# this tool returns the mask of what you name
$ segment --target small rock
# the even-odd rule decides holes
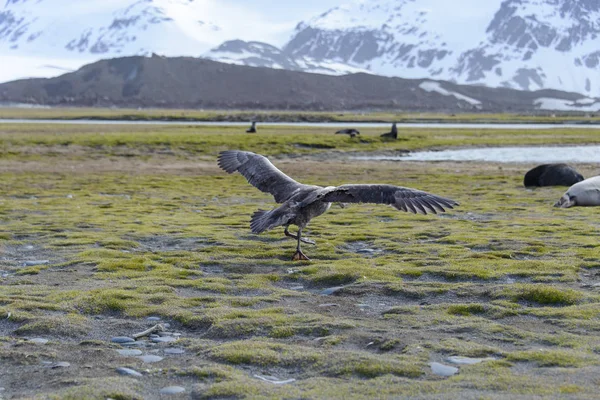
[[[162,319],[159,317],[152,316],[145,319],[148,321],[159,321]]]
[[[58,363],[54,363],[51,367],[53,369],[61,368],[65,368],[70,367],[70,363],[68,362],[56,362]]]
[[[47,344],[49,340],[48,339],[40,338],[32,338],[34,339],[29,339],[28,341],[35,344],[42,345]]]
[[[135,339],[134,339],[130,337],[123,336],[119,336],[117,337],[113,337],[111,340],[111,342],[123,344],[124,343],[128,343],[135,342]]]
[[[339,304],[333,303],[326,303],[322,304],[319,304],[318,307],[326,308],[333,307],[339,307]]]
[[[168,386],[170,387],[165,387],[160,390],[160,393],[163,394],[177,394],[185,392],[186,389],[182,387],[178,386]]]
[[[159,331],[158,336],[163,337],[172,336],[175,334],[172,332],[160,332]]]
[[[344,288],[343,286],[339,286],[337,287],[333,287],[325,289],[320,292],[320,295],[327,296],[327,295],[331,295],[339,291]]]
[[[295,379],[279,380],[277,377],[265,375],[255,375],[253,376],[259,379],[273,384],[280,385],[291,383],[297,380]]]
[[[163,357],[162,357],[155,355],[144,355],[137,357],[141,360],[146,363],[151,363],[158,362],[163,360]]]
[[[152,342],[157,343],[167,343],[176,341],[177,339],[173,337],[169,336],[165,336],[163,337],[159,337],[151,338]]]
[[[123,356],[138,356],[142,355],[142,351],[141,350],[133,349],[120,349],[116,351]]]
[[[132,369],[124,367],[120,367],[116,369],[116,372],[122,375],[132,376],[136,377],[140,377],[143,375],[142,374]]]
[[[471,365],[481,363],[481,362],[490,360],[494,360],[494,358],[474,358],[458,356],[452,356],[447,358],[446,357],[446,361],[454,364],[463,365]]]
[[[146,341],[135,341],[131,342],[127,342],[121,343],[120,342],[121,346],[128,347],[144,347],[148,345],[148,342]]]
[[[432,371],[435,375],[447,377],[455,375],[459,371],[458,368],[450,366],[435,362],[430,363],[430,364]]]
[[[292,290],[296,290],[295,291],[299,290],[303,290],[304,288],[304,286],[300,285],[298,286],[293,286],[288,289]]]
[[[30,261],[25,261],[23,264],[24,267],[29,267],[33,266],[49,264],[51,262],[48,260],[32,260]]]
[[[165,354],[169,354],[173,355],[186,353],[185,352],[185,350],[181,348],[168,348],[164,349],[164,351]]]

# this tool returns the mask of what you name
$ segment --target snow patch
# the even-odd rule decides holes
[[[581,99],[574,102],[569,100],[553,98],[544,97],[542,98],[538,98],[534,100],[534,105],[538,106],[541,110],[571,111],[594,112],[600,111],[600,100],[595,100],[587,98]],[[581,103],[582,99],[586,103]],[[586,104],[588,105],[581,105]]]
[[[419,86],[419,88],[428,92],[436,92],[445,96],[453,96],[458,99],[469,103],[475,106],[481,105],[481,102],[477,100],[459,93],[449,91],[441,87],[441,85],[439,82],[429,81],[423,81]]]

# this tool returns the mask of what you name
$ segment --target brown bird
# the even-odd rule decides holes
[[[249,183],[264,192],[272,194],[275,200],[280,206],[269,211],[259,210],[252,215],[250,226],[253,233],[257,234],[279,226],[284,226],[284,234],[297,240],[297,248],[292,260],[310,260],[301,250],[301,242],[315,244],[315,242],[302,237],[302,231],[308,224],[311,219],[325,213],[330,207],[332,202],[347,203],[365,203],[388,204],[399,210],[422,214],[444,212],[446,207],[452,209],[458,202],[415,189],[383,184],[349,184],[336,187],[325,187],[301,184],[286,175],[278,169],[264,156],[250,152],[233,150],[220,152],[217,164],[228,173],[239,172],[247,179]],[[298,225],[298,233],[295,235],[289,232],[289,225]]]
[[[339,130],[334,133],[339,134],[347,134],[352,138],[353,138],[358,135],[360,135],[360,133],[358,130],[349,128],[350,129],[345,129]]]

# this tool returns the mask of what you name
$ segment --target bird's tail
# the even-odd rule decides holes
[[[262,210],[258,210],[252,214],[250,226],[253,233],[259,234],[270,228],[269,220],[271,215],[271,211]]]
[[[290,223],[289,219],[290,217],[288,208],[285,205],[269,211],[261,210],[257,210],[252,216],[250,226],[253,233],[258,234],[270,229]]]

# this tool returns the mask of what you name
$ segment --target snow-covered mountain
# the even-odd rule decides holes
[[[249,29],[257,14],[223,4],[215,0],[87,0],[83,1],[63,0],[4,0],[4,5],[0,5],[0,81],[27,76],[51,76],[53,70],[48,65],[64,70],[73,70],[85,64],[99,59],[135,55],[149,55],[155,53],[167,56],[198,56],[225,40],[236,38],[242,30],[248,32],[246,36],[251,39],[253,34],[261,37],[261,28]]]
[[[19,55],[58,57],[72,57],[76,54],[95,57],[137,54],[149,54],[156,51],[166,55],[178,55],[182,53],[198,53],[224,38],[219,34],[224,28],[214,23],[212,18],[206,18],[205,2],[200,0],[127,0],[77,1],[67,0],[8,0],[0,14],[0,51],[18,50]]]
[[[346,63],[340,62],[333,60],[322,59],[316,60],[310,57],[297,56],[291,55],[272,45],[261,42],[247,42],[240,40],[232,40],[225,42],[204,55],[204,57],[223,62],[233,64],[280,69],[337,75],[362,72],[370,72],[366,69],[352,66]]]
[[[331,74],[362,72],[407,78],[427,78],[461,83],[532,90],[548,88],[577,92],[594,97],[600,97],[600,0],[371,0],[340,0],[340,5],[320,13],[313,18],[290,25],[290,30],[281,34],[278,47],[264,42],[266,36],[260,33],[271,28],[259,18],[270,10],[253,10],[250,0],[247,8],[232,7],[230,1],[208,0],[6,0],[0,10],[0,82],[26,76],[52,76],[98,59],[132,55],[201,56],[228,63]]]
[[[341,64],[383,75],[410,78],[435,78],[467,84],[475,84],[531,90],[550,88],[577,92],[595,96],[600,96],[600,0],[459,0],[451,2],[444,0],[355,0],[331,9],[308,21],[299,23],[291,40],[281,49],[280,54],[288,60],[310,60],[313,66],[323,62]],[[260,65],[261,56],[247,47],[243,49],[246,65]],[[226,60],[222,53],[216,56],[210,52],[207,56],[216,59]]]

